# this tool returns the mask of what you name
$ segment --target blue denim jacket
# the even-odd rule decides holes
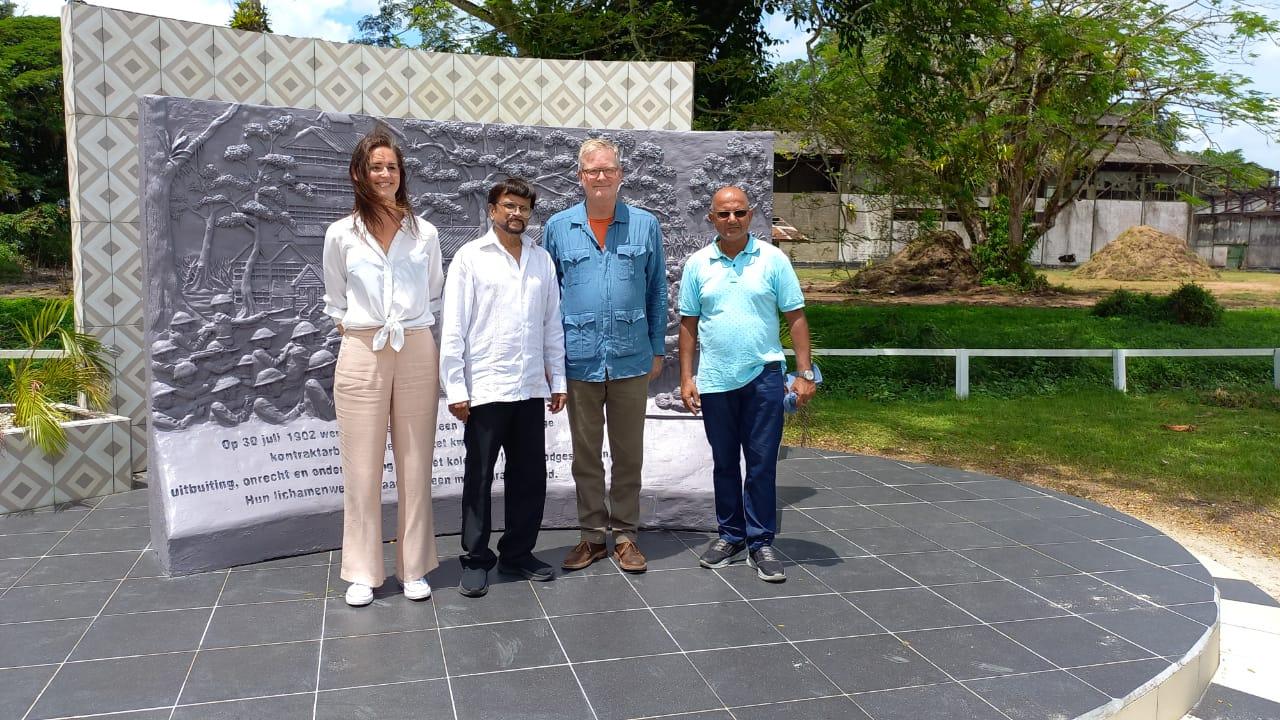
[[[553,257],[561,287],[561,310],[564,322],[567,378],[574,380],[598,382],[648,374],[654,357],[664,355],[667,308],[667,280],[660,225],[652,213],[618,202],[602,251],[589,226],[584,202],[553,215],[544,226],[543,245]]]

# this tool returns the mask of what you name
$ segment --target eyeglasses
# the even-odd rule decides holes
[[[597,178],[615,178],[622,170],[618,167],[610,167],[608,168],[603,168],[583,169],[580,171],[582,175],[590,179]]]
[[[738,210],[722,211],[712,211],[711,215],[721,220],[726,220],[732,217],[739,219],[745,218],[751,211],[751,209],[736,209]]]
[[[532,212],[532,207],[520,205],[510,202],[503,202],[497,205],[509,215],[514,215],[529,216]]]

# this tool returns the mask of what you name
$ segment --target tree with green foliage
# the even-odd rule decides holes
[[[795,130],[856,153],[862,168],[911,193],[934,198],[959,215],[975,245],[997,238],[1006,248],[986,254],[1007,264],[998,274],[1006,278],[1033,279],[1026,262],[1030,248],[1088,184],[1103,159],[1129,133],[1166,143],[1225,124],[1243,124],[1270,131],[1280,125],[1275,100],[1250,87],[1249,79],[1216,63],[1253,55],[1252,48],[1280,30],[1275,22],[1239,3],[1214,0],[1190,0],[1170,6],[1158,0],[788,0],[787,16],[813,30],[809,67],[780,68],[775,91],[763,113],[771,125]],[[985,207],[988,198],[1007,198],[1008,211]],[[851,91],[843,94],[832,78],[849,79]]]
[[[383,46],[405,46],[404,38],[414,33],[421,38],[418,47],[435,51],[555,59],[686,61],[695,62],[694,126],[703,130],[736,127],[738,110],[763,96],[767,89],[768,47],[778,42],[763,31],[763,14],[775,3],[771,0],[725,0],[715,3],[690,0],[492,0],[381,0],[379,12],[360,20],[358,42]]]
[[[229,23],[229,27],[235,29],[263,33],[271,33],[268,14],[261,0],[238,0]]]

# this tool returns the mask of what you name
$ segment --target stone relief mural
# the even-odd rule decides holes
[[[410,197],[416,211],[438,227],[446,266],[458,248],[486,230],[486,194],[492,183],[506,176],[521,176],[535,184],[540,196],[528,232],[540,241],[542,224],[553,214],[580,201],[576,151],[586,137],[606,137],[620,146],[625,175],[621,198],[656,214],[664,230],[668,270],[667,359],[662,377],[651,385],[651,415],[681,414],[676,355],[678,281],[685,258],[714,235],[705,217],[713,191],[729,183],[742,186],[756,205],[753,231],[767,238],[771,216],[772,134],[630,130],[591,130],[385,118],[149,96],[142,101],[141,127],[148,294],[147,317],[153,429],[172,433],[210,422],[231,428],[252,418],[280,425],[302,416],[333,420],[331,385],[340,337],[323,312],[322,241],[327,225],[351,212],[352,194],[346,168],[357,140],[379,123],[390,129],[404,150]]]

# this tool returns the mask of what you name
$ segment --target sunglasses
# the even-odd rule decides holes
[[[745,218],[751,211],[750,209],[737,209],[739,210],[723,211],[712,211],[710,214],[715,217],[722,220],[726,220],[732,217],[739,219]]]

